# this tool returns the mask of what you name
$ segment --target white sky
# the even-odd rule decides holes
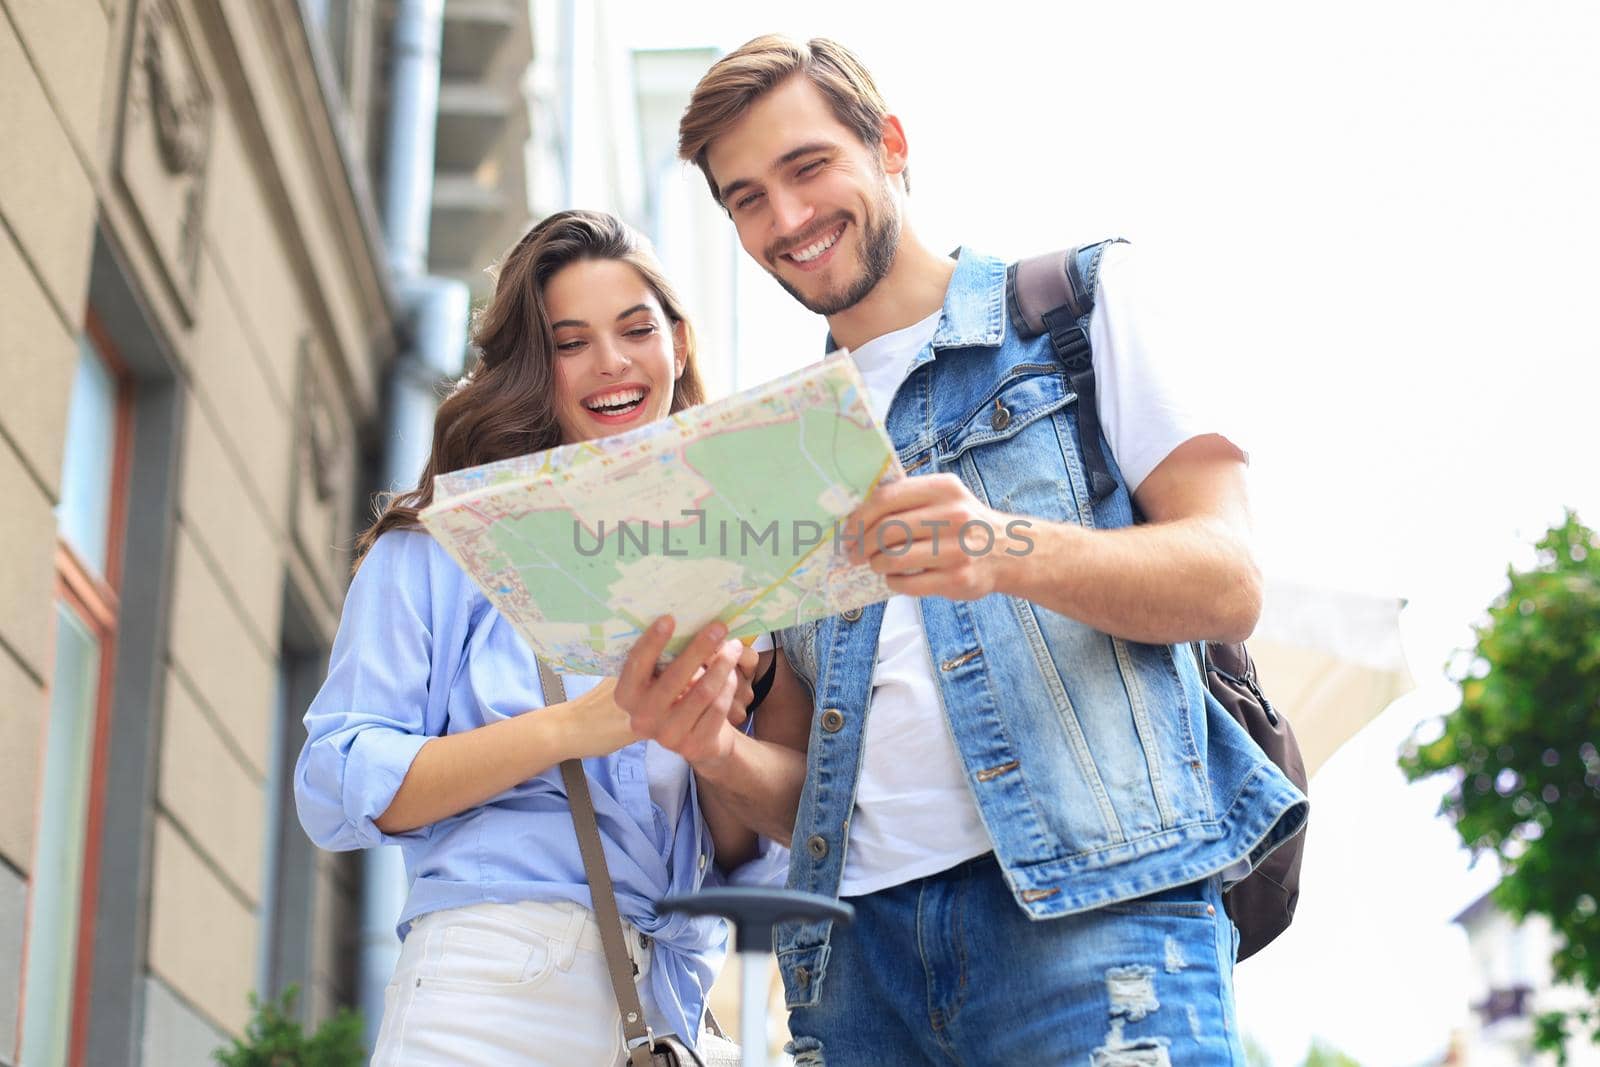
[[[1299,921],[1277,946],[1237,970],[1241,1022],[1282,1065],[1297,1064],[1316,1033],[1371,1066],[1417,1064],[1437,1056],[1467,1013],[1465,938],[1448,920],[1493,881],[1488,870],[1469,871],[1450,828],[1432,817],[1439,787],[1404,787],[1393,754],[1413,723],[1454,706],[1442,665],[1503,582],[1505,568],[1568,504],[1600,523],[1592,408],[1600,388],[1600,341],[1592,321],[1600,264],[1600,13],[1587,3],[1350,2],[1318,8],[1262,3],[875,5],[818,0],[807,5],[612,3],[611,34],[640,47],[735,46],[762,31],[834,36],[859,52],[906,127],[912,150],[912,222],[937,248],[966,244],[1012,257],[1118,234],[1138,245],[1194,358],[1231,384],[1231,413],[1251,451],[1260,556],[1272,576],[1409,598],[1402,628],[1418,687],[1336,756],[1313,782],[1314,813]],[[771,373],[816,358],[822,328],[759,274],[742,280],[741,367],[770,358]]]

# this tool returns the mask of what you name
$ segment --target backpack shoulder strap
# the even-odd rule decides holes
[[[1010,265],[1007,272],[1008,309],[1013,327],[1025,338],[1048,332],[1045,314],[1061,308],[1074,321],[1092,314],[1101,258],[1106,248],[1116,243],[1127,243],[1121,238],[1113,238],[1092,244],[1054,251],[1020,260]]]
[[[1106,248],[1123,240],[1118,238],[1030,257],[1007,267],[1007,306],[1012,324],[1020,336],[1031,337],[1048,333],[1055,354],[1079,399],[1078,412],[1079,446],[1094,503],[1099,503],[1116,490],[1102,447],[1088,323],[1093,310],[1101,258]]]

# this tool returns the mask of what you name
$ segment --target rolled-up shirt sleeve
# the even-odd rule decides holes
[[[326,679],[303,718],[308,735],[296,763],[294,782],[297,811],[306,834],[322,849],[349,850],[425,837],[428,828],[392,836],[379,831],[374,820],[387,810],[421,747],[429,740],[430,680],[433,662],[429,538],[423,533],[393,532],[383,535],[365,557],[347,593]]]

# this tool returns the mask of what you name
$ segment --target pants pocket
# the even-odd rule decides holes
[[[562,940],[528,931],[485,930],[472,924],[442,924],[412,932],[418,943],[412,964],[403,956],[385,1003],[385,1012],[372,1062],[373,1067],[463,1067],[480,1064],[513,1067],[572,1067],[576,1065],[619,1066],[623,1061],[620,1017],[602,956],[581,950],[568,966],[560,966]]]
[[[522,993],[541,982],[551,971],[558,953],[547,934],[468,914],[428,929],[423,961],[416,974],[419,985],[484,993],[499,991]]]

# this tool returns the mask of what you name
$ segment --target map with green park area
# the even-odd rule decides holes
[[[747,638],[888,598],[889,590],[876,573],[849,563],[841,548],[842,521],[879,483],[903,475],[887,437],[870,413],[864,387],[851,359],[840,356],[715,403],[689,409],[638,430],[440,476],[435,483],[435,504],[423,512],[422,522],[536,651],[561,671],[612,676],[650,621],[670,613],[678,623],[668,654],[675,654],[702,626],[721,618],[734,636]]]

